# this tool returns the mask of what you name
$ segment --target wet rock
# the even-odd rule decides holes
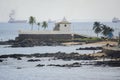
[[[95,61],[97,62],[93,65],[98,66],[105,66],[116,67],[120,67],[120,61]]]
[[[35,39],[21,39],[23,40],[19,39],[21,40],[16,40],[12,45],[11,47],[27,47],[40,46],[52,46],[61,45],[61,43],[54,41],[42,41]]]
[[[88,55],[83,54],[85,55],[81,55],[77,53],[73,54],[72,52],[72,54],[68,54],[64,53],[65,54],[61,54],[54,56],[58,59],[61,59],[66,61],[67,59],[67,61],[72,60],[95,60],[96,58],[94,56]]]
[[[4,61],[0,59],[0,62],[2,62]]]
[[[0,58],[8,58],[10,56],[6,55],[0,55]]]
[[[61,67],[81,67],[81,64],[76,62],[77,63],[70,64],[66,64]]]
[[[24,39],[26,40],[18,41],[11,46],[12,47],[33,47],[34,45],[32,44],[36,43],[32,40],[30,39]]]
[[[17,60],[22,60],[22,58],[18,57]]]
[[[40,64],[36,65],[36,67],[42,67],[46,65],[43,64]]]
[[[57,64],[50,64],[46,66],[58,66],[59,67],[63,65]]]
[[[22,69],[22,67],[17,67],[17,69]]]
[[[53,57],[55,59],[60,59],[68,61],[71,60],[95,60],[96,58],[96,57],[89,55],[81,55],[78,53],[74,53],[74,52],[67,54],[69,53],[60,52],[56,52],[58,53],[46,53],[42,54],[40,53],[28,54],[14,54],[4,55],[0,55],[0,58],[9,58],[7,57],[14,58],[20,60],[21,57],[25,57],[29,58],[36,57],[36,58],[41,57]],[[33,61],[35,60],[31,60],[31,62]],[[40,60],[36,60],[34,61],[38,61]]]
[[[0,41],[0,45],[11,45],[15,43],[17,41],[13,40],[9,40],[7,41]]]
[[[7,55],[0,55],[0,58],[8,58],[8,57],[12,58],[16,58],[30,56],[26,54],[7,54],[9,55],[5,54]]]
[[[26,62],[33,62],[42,61],[40,59],[30,59]]]
[[[69,64],[62,64],[64,65],[56,64],[50,64],[47,66],[51,66],[64,67],[81,67],[81,63],[75,62],[77,63]]]
[[[27,56],[24,54],[12,54],[8,55],[10,58],[17,58]]]
[[[71,63],[71,67],[81,67],[81,63],[76,62],[72,64]]]
[[[102,50],[104,48],[100,47],[84,47],[86,48],[81,48],[75,50]]]

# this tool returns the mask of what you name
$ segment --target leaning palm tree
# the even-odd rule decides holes
[[[98,34],[102,31],[100,22],[94,22],[93,27],[94,32],[97,34],[97,38],[98,36]]]
[[[45,21],[43,21],[42,26],[45,30],[48,26],[47,22]]]
[[[108,27],[107,26],[103,24],[102,27],[102,34],[105,36],[107,36],[108,32]]]
[[[29,24],[33,25],[31,26],[31,30],[33,30],[33,26],[36,22],[35,17],[31,16],[29,18]]]
[[[114,32],[114,29],[107,26],[103,24],[102,27],[102,33],[104,36],[108,36],[110,33]]]
[[[38,27],[38,30],[39,32],[40,22],[37,23]]]
[[[114,29],[109,27],[109,31],[108,38],[112,38],[113,36]]]

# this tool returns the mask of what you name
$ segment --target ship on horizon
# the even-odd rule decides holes
[[[9,15],[9,19],[10,18],[8,21],[8,23],[27,23],[27,20],[15,20],[15,11],[13,9]]]
[[[112,19],[113,24],[114,23],[116,23],[120,22],[120,19],[115,17]]]

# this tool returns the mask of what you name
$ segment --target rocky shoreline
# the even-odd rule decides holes
[[[104,48],[100,47],[86,47],[84,48],[79,48],[75,50],[102,50]]]
[[[85,55],[87,54],[82,55],[78,53],[73,53],[75,52],[68,54],[70,53],[58,52],[56,53],[47,53],[41,54],[43,53],[28,54],[10,54],[6,55],[8,54],[4,55],[0,55],[0,58],[11,58],[20,59],[22,57],[32,58],[33,57],[39,58],[44,57],[53,57],[55,59],[70,60],[96,60],[96,57],[89,55]]]
[[[41,41],[30,39],[26,39],[21,41],[14,40],[4,41],[0,41],[0,45],[12,45],[9,47],[27,47],[40,46],[51,46],[64,45],[60,43],[62,42],[52,41]]]
[[[38,53],[32,54],[12,54],[4,55],[0,55],[0,63],[4,62],[4,59],[8,58],[12,58],[18,60],[22,60],[23,56],[24,57],[28,59],[27,62],[41,62],[41,58],[52,58],[52,60],[59,60],[68,61],[75,60],[73,61],[78,61],[85,60],[83,61],[88,61],[90,62],[79,63],[77,62],[65,64],[49,64],[47,65],[43,64],[39,64],[35,66],[38,67],[49,66],[64,67],[81,67],[82,65],[86,65],[101,66],[107,66],[116,67],[120,67],[120,61],[99,61],[100,58],[101,60],[104,56],[103,57],[99,57],[99,58],[95,56],[89,55],[85,55],[87,54],[82,55],[78,53],[73,53],[67,54],[69,53],[56,52],[58,53],[46,53],[42,54]],[[50,61],[50,59],[47,60]]]
[[[25,39],[21,40],[20,38],[20,40],[16,38],[15,40],[1,41],[0,40],[0,45],[12,45],[9,47],[28,47],[41,46],[59,46],[72,45],[79,45],[91,43],[100,42],[99,40],[97,41],[87,41],[87,43],[85,39],[84,41],[78,40],[53,40],[55,41],[51,40],[43,40],[41,41],[37,39]]]
[[[111,57],[112,57],[114,56],[110,56],[105,54],[99,53],[101,55],[89,54],[81,54],[73,52],[71,53],[59,52],[55,52],[57,53],[42,53],[26,54],[10,54],[0,55],[0,63],[3,63],[4,61],[4,59],[12,58],[18,60],[22,60],[23,56],[24,57],[28,59],[27,62],[41,62],[41,59],[39,58],[43,58],[46,57],[44,58],[51,57],[53,61],[54,60],[58,60],[69,61],[75,60],[74,61],[78,60],[79,61],[83,60],[85,61],[87,60],[92,61],[94,62],[87,62],[83,64],[80,63],[78,64],[79,63],[75,64],[74,63],[68,64],[49,64],[45,66],[50,66],[65,67],[70,67],[68,66],[73,67],[78,66],[80,67],[82,65],[87,65],[102,66],[102,65],[105,66],[120,67],[120,59],[118,58],[114,58],[117,59],[112,61]],[[61,45],[61,43],[54,42],[50,41],[45,43],[46,42],[43,42],[39,43],[32,40],[26,40],[22,42],[19,41],[17,42],[13,40],[9,40],[9,41],[0,42],[0,45],[13,45],[10,47],[33,47],[34,45],[43,46],[48,45],[46,46]],[[103,47],[89,47],[81,48],[81,47],[75,50],[103,50]],[[99,44],[99,45],[103,44],[101,45],[106,45],[106,42],[99,42],[98,43],[86,44],[89,45],[89,46],[95,44],[93,45]],[[40,64],[36,65],[36,67],[41,67],[46,65],[44,64]],[[104,61],[105,58],[109,59],[109,61]],[[115,42],[108,42],[111,44],[115,44]],[[33,57],[37,59],[32,59]],[[101,59],[103,61],[98,61]]]

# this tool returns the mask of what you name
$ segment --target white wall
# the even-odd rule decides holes
[[[70,28],[71,24],[60,24],[60,31],[65,31],[70,32],[71,28],[71,26]],[[66,26],[65,27],[65,25],[66,25]]]

